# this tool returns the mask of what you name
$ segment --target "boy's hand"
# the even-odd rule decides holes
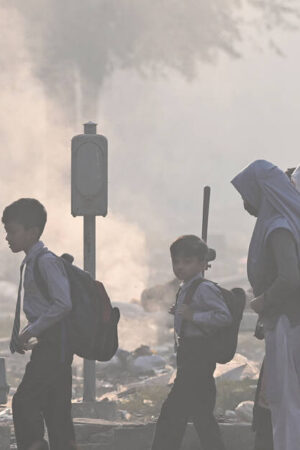
[[[28,327],[27,325],[20,333],[18,337],[20,345],[21,348],[23,349],[25,345],[26,344],[27,344],[29,340],[32,336]]]
[[[177,313],[180,315],[182,315],[182,318],[186,320],[192,321],[193,319],[193,312],[189,306],[185,304],[178,306]]]
[[[23,346],[23,344],[22,346],[19,342],[18,345],[16,349],[16,352],[23,355],[24,353],[25,355],[25,350]]]
[[[264,296],[262,295],[260,296],[255,298],[250,302],[250,306],[254,312],[255,311],[257,314],[261,314],[263,312],[264,302]]]
[[[31,338],[30,338],[28,342],[24,344],[24,347],[23,347],[25,351],[27,351],[31,350],[36,346],[38,342],[37,338],[33,337]]]
[[[176,304],[173,304],[169,309],[168,311],[170,313],[168,314],[175,315]]]

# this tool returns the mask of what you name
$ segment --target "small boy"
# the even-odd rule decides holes
[[[11,340],[10,347],[12,353],[17,352],[23,355],[26,350],[32,350],[30,362],[27,364],[24,376],[13,398],[12,407],[16,439],[19,450],[45,450],[49,448],[47,443],[44,439],[44,419],[48,430],[49,442],[51,450],[67,450],[76,449],[73,424],[71,416],[72,372],[71,367],[73,356],[67,342],[63,319],[72,308],[69,282],[63,267],[58,258],[51,254],[40,240],[47,220],[47,214],[45,208],[38,200],[29,198],[22,198],[7,206],[4,210],[2,219],[6,232],[6,239],[12,252],[16,253],[24,251],[26,256],[22,263],[16,311]],[[36,262],[47,287],[49,298],[45,298],[39,289],[34,276]],[[20,332],[20,312],[23,269],[25,265],[24,284],[23,309],[29,324]]]
[[[211,282],[202,279],[202,273],[207,268],[208,254],[208,248],[205,242],[195,235],[186,235],[177,239],[170,247],[171,256],[174,274],[182,283],[177,296],[176,304],[171,308],[170,313],[174,314],[174,323],[177,352],[177,374],[172,388],[162,407],[156,427],[152,450],[178,450],[181,445],[188,420],[192,420],[201,441],[203,450],[224,450],[219,428],[213,413],[215,405],[216,393],[215,381],[213,375],[216,366],[216,362],[210,347],[210,343],[216,331],[223,327],[229,326],[232,322],[232,317],[222,297],[220,290]],[[190,300],[189,305],[185,303],[193,287],[197,285]]]

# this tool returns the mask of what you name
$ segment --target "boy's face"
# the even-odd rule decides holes
[[[180,255],[172,257],[172,261],[173,271],[176,277],[180,280],[184,281],[184,282],[188,281],[206,269],[207,265],[207,262],[199,259],[197,256],[189,256]]]
[[[27,252],[38,239],[38,231],[37,227],[31,228],[26,229],[23,225],[17,222],[12,221],[5,224],[6,235],[6,239],[12,252],[16,253],[22,251]]]

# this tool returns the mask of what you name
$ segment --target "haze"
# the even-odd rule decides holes
[[[253,221],[242,209],[241,200],[230,184],[231,178],[245,165],[257,158],[267,159],[284,168],[300,163],[299,136],[300,99],[299,82],[300,69],[299,56],[300,34],[297,29],[297,14],[282,18],[278,11],[277,24],[273,16],[267,15],[269,2],[255,2],[264,5],[263,11],[250,8],[248,4],[238,8],[239,2],[213,1],[208,8],[205,1],[188,1],[179,9],[180,1],[154,1],[151,7],[145,1],[87,1],[84,9],[79,1],[65,2],[12,1],[9,8],[3,0],[0,5],[1,53],[0,141],[1,145],[0,209],[18,197],[35,196],[47,205],[49,220],[44,240],[57,253],[68,251],[81,263],[82,219],[70,216],[70,138],[82,132],[82,123],[90,119],[98,123],[98,132],[106,135],[109,141],[109,216],[105,219],[99,218],[97,228],[97,276],[105,282],[114,299],[123,301],[138,297],[145,286],[172,278],[168,257],[168,244],[182,233],[200,233],[201,223],[202,187],[208,183],[212,188],[212,198],[209,235],[224,235],[227,245],[221,256],[231,265],[231,255],[246,256]],[[10,254],[3,238],[0,243],[1,278],[14,280],[17,275],[15,256]],[[90,22],[94,9],[98,21]],[[275,5],[294,3],[282,1]],[[267,17],[270,30],[266,30]]]

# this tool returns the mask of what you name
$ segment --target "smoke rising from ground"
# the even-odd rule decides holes
[[[241,55],[240,44],[249,26],[255,27],[262,38],[263,30],[267,27],[269,35],[273,28],[295,26],[299,17],[299,9],[293,0],[243,0],[190,0],[186,2],[179,0],[157,0],[153,2],[146,0],[76,0],[44,0],[38,3],[34,0],[13,0],[10,4],[10,13],[18,12],[23,21],[23,34],[26,46],[29,52],[33,71],[46,90],[47,97],[54,99],[67,114],[68,118],[74,118],[76,90],[76,82],[82,95],[84,115],[96,117],[97,105],[96,101],[105,80],[117,69],[135,69],[141,74],[165,73],[167,69],[176,70],[188,80],[196,78],[198,61],[211,62],[216,61],[218,54],[223,53],[235,58]],[[250,19],[245,17],[250,7],[253,12]]]
[[[44,85],[48,96],[53,96],[68,115],[74,113],[74,86],[77,77],[83,96],[83,109],[86,114],[95,116],[97,104],[95,100],[98,96],[104,80],[117,68],[132,68],[146,73],[164,70],[169,67],[177,70],[189,78],[194,77],[196,63],[199,59],[209,61],[215,59],[217,51],[222,51],[234,56],[238,55],[235,45],[240,38],[235,12],[239,2],[230,0],[190,1],[188,5],[177,0],[160,0],[153,2],[142,0],[87,0],[83,2],[79,0],[46,0],[37,4],[35,0],[21,1],[15,0],[11,5],[13,10],[18,11],[24,21],[24,38],[32,59],[34,72]]]
[[[265,157],[285,167],[298,161],[297,139],[299,111],[297,105],[298,68],[294,50],[297,46],[297,38],[285,39],[288,54],[286,60],[273,55],[255,56],[242,41],[242,32],[256,16],[244,17],[239,2],[215,0],[210,2],[198,1],[182,2],[168,0],[150,3],[143,1],[47,1],[39,2],[14,0],[9,6],[2,4],[0,12],[1,28],[5,37],[1,47],[2,70],[0,74],[1,91],[0,126],[1,156],[1,208],[21,196],[36,196],[48,206],[49,219],[45,240],[54,251],[74,253],[77,261],[81,260],[82,220],[70,217],[70,138],[81,131],[79,123],[92,119],[100,122],[99,130],[109,137],[110,179],[110,214],[108,218],[98,220],[98,276],[106,282],[114,300],[129,300],[136,296],[149,281],[171,277],[168,250],[169,243],[179,234],[200,231],[202,186],[206,184],[213,186],[210,228],[212,232],[224,234],[246,252],[251,223],[241,210],[240,203],[229,183],[231,177],[244,165],[257,157]],[[258,12],[273,27],[286,26],[298,16],[281,5],[291,6],[293,2],[252,2]],[[2,266],[3,278],[10,279],[15,270],[16,258],[5,250],[7,244],[3,240],[0,245],[5,262]],[[256,43],[265,39],[262,29],[252,32]],[[281,152],[286,145],[289,151]]]
[[[66,123],[64,118],[51,98],[47,97],[42,83],[34,74],[32,61],[24,40],[24,24],[19,15],[3,8],[0,12],[0,25],[6,37],[6,42],[1,51],[4,70],[0,72],[1,97],[0,120],[1,152],[1,177],[0,181],[1,195],[0,203],[1,213],[5,206],[20,197],[37,197],[46,205],[48,212],[48,224],[45,232],[44,239],[51,249],[59,254],[65,252],[74,254],[77,264],[82,264],[82,218],[73,218],[70,214],[70,173],[70,139],[75,132]],[[98,219],[99,226],[97,244],[98,275],[105,283],[114,299],[124,301],[138,297],[147,280],[147,256],[144,233],[134,224],[129,222],[120,214],[114,213],[104,220]],[[0,244],[1,254],[1,278],[15,280],[18,274],[16,269],[17,259],[15,255],[11,255],[4,238],[4,231],[2,231]]]

